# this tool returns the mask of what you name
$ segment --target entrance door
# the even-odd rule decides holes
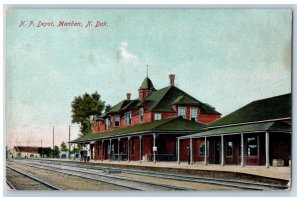
[[[166,152],[166,144],[165,139],[161,136],[160,136],[156,139],[157,153],[160,154],[165,154]]]
[[[215,164],[220,164],[220,149],[221,151],[220,144],[220,140],[217,140],[215,143]]]

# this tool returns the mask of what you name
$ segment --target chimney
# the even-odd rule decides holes
[[[169,77],[170,81],[170,85],[173,86],[174,86],[175,75],[174,74],[170,74]]]
[[[127,94],[127,100],[131,100],[131,93],[127,93],[126,96]]]

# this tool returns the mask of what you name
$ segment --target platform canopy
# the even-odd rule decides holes
[[[164,132],[162,133],[179,134],[189,134],[197,132],[201,130],[206,127],[206,125],[193,121],[188,120],[181,117],[173,117],[165,119],[154,121],[153,122],[141,124],[133,126],[130,126],[123,128],[96,133],[92,133],[81,137],[69,142],[72,143],[83,143],[93,141],[100,139],[117,138],[115,137],[127,136],[138,135],[148,133],[159,133]]]
[[[286,94],[269,98],[254,101],[227,115],[217,120],[209,125],[208,127],[212,128],[217,127],[222,127],[228,125],[236,124],[247,123],[262,121],[266,121],[284,119],[290,120],[292,115],[292,110],[291,106],[292,102],[291,98],[291,93]]]
[[[233,126],[221,127],[204,131],[199,133],[189,135],[180,137],[180,139],[193,138],[207,137],[214,136],[239,134],[244,133],[242,134],[248,133],[267,132],[265,131],[272,132],[277,132],[290,133],[291,131],[291,125],[289,124],[278,121],[274,121],[272,122],[268,122],[256,123],[240,125]]]

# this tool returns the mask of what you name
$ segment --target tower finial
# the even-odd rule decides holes
[[[147,69],[147,74],[146,74],[148,78],[148,64],[146,65]]]

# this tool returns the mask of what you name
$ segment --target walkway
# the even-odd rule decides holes
[[[187,162],[182,162],[179,164],[176,162],[156,162],[156,165],[152,162],[126,161],[112,161],[90,160],[90,163],[110,165],[131,166],[144,167],[171,168],[175,169],[198,170],[220,171],[229,172],[235,172],[244,173],[261,176],[286,180],[290,180],[291,176],[291,167],[272,167],[267,168],[264,166],[249,166],[241,167],[237,165],[227,165],[223,166],[212,164],[206,166],[201,163],[197,163],[192,165],[188,165]],[[70,161],[69,159],[55,159],[58,160]],[[74,161],[73,158],[71,161]]]

